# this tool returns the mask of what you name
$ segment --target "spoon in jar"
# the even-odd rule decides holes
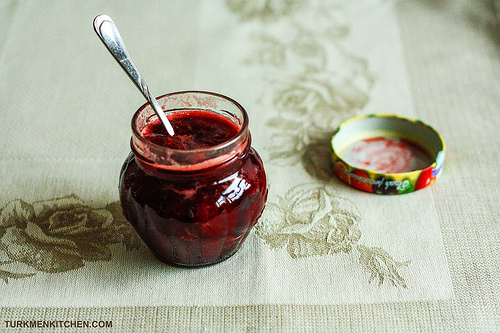
[[[168,119],[165,115],[162,109],[153,95],[145,81],[140,74],[128,52],[116,26],[112,19],[106,15],[97,15],[94,20],[94,30],[115,59],[121,66],[142,93],[149,103],[164,126],[168,133],[172,136],[174,135],[174,130]]]

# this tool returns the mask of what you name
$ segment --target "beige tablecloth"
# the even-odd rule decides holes
[[[500,85],[499,28],[493,1],[274,1],[229,0],[225,1],[111,2],[45,2],[12,0],[0,3],[0,116],[2,127],[0,146],[0,330],[15,332],[46,325],[60,331],[108,330],[113,332],[188,331],[420,331],[492,332],[500,330],[499,213],[499,129]],[[135,61],[155,94],[194,89],[214,91],[236,99],[248,110],[253,144],[264,160],[269,182],[268,207],[238,254],[217,265],[194,270],[169,267],[156,260],[120,214],[117,186],[121,164],[129,152],[130,120],[135,110],[145,101],[104,48],[92,29],[92,19],[101,12],[113,17]],[[331,173],[329,140],[335,128],[345,119],[370,113],[391,113],[423,120],[441,133],[448,149],[442,176],[428,188],[404,196],[380,196],[351,189]]]

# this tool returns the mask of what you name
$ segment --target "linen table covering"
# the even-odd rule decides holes
[[[113,320],[113,331],[162,331],[173,329],[187,331],[293,331],[297,330],[408,331],[496,331],[499,327],[498,210],[498,118],[499,96],[498,29],[493,3],[478,2],[374,1],[277,1],[261,2],[231,0],[133,3],[4,1],[0,6],[0,106],[2,113],[0,224],[0,301],[3,320]],[[263,158],[269,182],[269,199],[263,215],[239,252],[218,265],[197,269],[172,268],[161,263],[147,249],[120,213],[117,188],[120,166],[129,152],[130,118],[144,100],[104,48],[92,29],[92,19],[101,12],[113,17],[134,60],[156,94],[185,90],[209,90],[237,99],[249,113],[253,145]],[[447,153],[442,176],[432,186],[408,195],[388,196],[365,193],[349,187],[332,174],[329,142],[334,129],[343,121],[356,115],[386,112],[423,120],[440,132],[446,141]]]

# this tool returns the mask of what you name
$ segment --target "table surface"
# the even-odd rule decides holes
[[[197,331],[354,331],[491,332],[500,330],[500,184],[498,168],[500,160],[500,27],[494,1],[401,1],[379,0],[347,1],[269,0],[110,2],[105,1],[51,2],[5,0],[0,3],[0,117],[2,126],[0,148],[0,331],[13,332],[46,325],[61,331],[92,331],[96,329],[115,332]],[[99,41],[92,28],[92,19],[101,12],[113,17],[136,63],[155,94],[187,90],[214,91],[238,100],[249,113],[252,144],[264,160],[269,184],[268,202],[262,217],[238,253],[220,264],[200,269],[182,269],[166,266],[155,259],[121,215],[117,190],[120,167],[129,152],[130,119],[144,99]],[[443,173],[434,184],[417,192],[395,196],[376,195],[352,189],[334,176],[331,167],[330,137],[339,123],[355,116],[375,113],[395,114],[422,120],[437,130],[447,143]]]

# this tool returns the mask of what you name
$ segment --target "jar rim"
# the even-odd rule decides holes
[[[159,145],[148,140],[141,135],[142,129],[139,124],[139,117],[142,116],[146,109],[152,109],[149,103],[145,103],[137,110],[132,118],[131,124],[133,135],[131,143],[133,151],[139,152],[143,158],[150,160],[156,164],[177,166],[193,164],[197,164],[212,159],[220,154],[226,154],[230,152],[247,140],[248,136],[248,125],[249,121],[247,112],[242,105],[233,99],[224,95],[217,93],[205,91],[190,90],[168,93],[157,97],[158,102],[179,96],[184,95],[188,97],[197,95],[217,98],[228,102],[242,114],[239,116],[227,110],[223,110],[239,121],[240,128],[235,136],[226,141],[209,147],[192,149],[177,149]],[[178,107],[171,109],[163,109],[166,114],[170,111],[195,110],[204,110],[216,112],[208,107],[206,108],[195,106],[188,106],[184,107]],[[178,161],[187,160],[191,160],[194,155],[204,157],[198,162],[183,163]],[[161,158],[157,155],[175,156],[175,159],[169,158],[167,159]],[[157,118],[156,114],[152,114],[146,119]],[[148,147],[147,152],[143,148]]]

